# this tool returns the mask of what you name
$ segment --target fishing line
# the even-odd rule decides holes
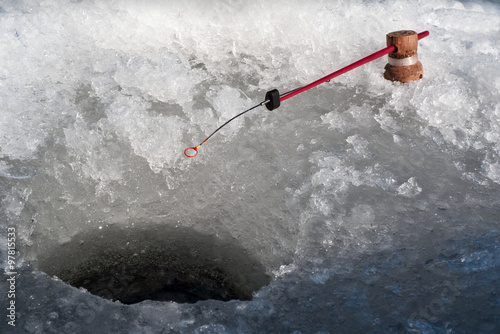
[[[198,145],[193,147],[189,147],[184,150],[184,153],[187,157],[192,158],[198,154],[198,149],[216,133],[230,122],[250,111],[265,105],[268,110],[273,110],[279,107],[281,102],[319,85],[356,68],[397,50],[396,46],[391,45],[355,62],[342,68],[307,85],[295,89],[282,94],[276,89],[271,90],[267,92],[264,101],[248,109],[233,117],[220,126]],[[425,31],[418,34],[418,40],[428,36],[429,32]]]
[[[195,157],[198,153],[198,149],[207,141],[220,130],[225,126],[235,119],[243,115],[248,112],[257,108],[264,105],[270,110],[278,108],[270,105],[271,101],[272,100],[268,99],[268,95],[272,95],[278,92],[277,90],[272,90],[266,94],[266,100],[244,111],[233,117],[220,126],[214,131],[202,142],[198,145],[193,147],[189,147],[184,150],[184,154],[188,157],[191,158]],[[302,87],[297,87],[299,88],[294,89],[280,95],[278,94],[280,98],[285,95],[294,92]],[[194,153],[189,153],[194,150]],[[273,109],[269,109],[273,107]]]

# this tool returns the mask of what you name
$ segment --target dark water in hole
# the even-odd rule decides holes
[[[243,300],[251,300],[253,292],[270,282],[270,276],[266,274],[265,268],[240,247],[220,240],[213,236],[205,235],[188,228],[158,226],[146,228],[108,228],[78,235],[70,242],[55,248],[52,253],[40,259],[38,267],[49,275],[54,275],[76,287],[83,287],[93,294],[112,300],[118,300],[126,304],[138,303],[144,300],[173,301],[181,303],[194,303],[200,300],[214,299],[225,301],[236,299]]]

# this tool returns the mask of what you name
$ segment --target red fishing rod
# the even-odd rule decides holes
[[[216,133],[226,125],[235,119],[252,110],[265,105],[268,110],[273,110],[279,107],[281,102],[308,90],[356,68],[390,53],[394,52],[398,49],[393,45],[391,45],[338,70],[307,85],[298,88],[283,94],[280,94],[278,90],[274,89],[266,93],[264,101],[244,111],[230,119],[220,126],[213,132],[202,142],[198,145],[194,147],[189,147],[185,149],[184,154],[190,158],[195,157],[198,153],[198,149]],[[418,34],[418,40],[426,37],[429,35],[429,31],[425,31]]]

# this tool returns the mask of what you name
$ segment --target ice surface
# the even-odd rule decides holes
[[[16,226],[18,254],[17,321],[15,329],[1,320],[1,333],[156,333],[175,332],[198,333],[492,333],[500,331],[500,253],[500,4],[496,1],[294,1],[200,1],[169,3],[162,1],[132,1],[8,0],[0,2],[0,263],[6,268],[7,226]],[[80,234],[152,228],[158,223],[233,243],[261,263],[274,280],[254,293],[253,301],[204,301],[194,304],[148,301],[130,306],[102,299],[37,270],[37,260],[64,245],[78,245]],[[289,100],[272,113],[261,107],[230,124],[204,145],[195,159],[186,159],[182,153],[186,147],[196,145],[226,120],[262,100],[267,90],[276,88],[283,92],[308,83],[384,47],[386,33],[400,29],[429,30],[431,35],[419,42],[419,58],[424,68],[424,79],[404,85],[383,80],[384,59],[377,60]],[[1,280],[2,306],[6,297],[6,278]]]

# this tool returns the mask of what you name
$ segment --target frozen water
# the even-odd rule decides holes
[[[500,195],[500,4],[496,1],[293,1],[199,1],[171,3],[156,1],[7,0],[0,2],[0,263],[7,269],[7,227],[15,226],[17,235],[16,328],[8,325],[2,313],[1,333],[263,333],[492,333],[500,331]],[[95,244],[125,250],[131,244],[146,255],[153,245],[145,241],[141,250],[134,232],[154,233],[161,226],[173,236],[188,230],[202,242],[179,255],[180,259],[200,258],[196,254],[220,254],[212,245],[230,245],[223,254],[245,254],[274,279],[254,292],[252,300],[206,300],[191,304],[148,300],[131,306],[101,298],[43,272],[46,257],[63,249],[85,256],[89,241],[81,235],[110,238]],[[195,159],[186,159],[182,153],[186,147],[195,145],[231,117],[262,100],[266,91],[275,87],[283,92],[308,83],[385,46],[385,33],[401,29],[430,30],[430,36],[419,42],[419,58],[424,67],[424,79],[404,85],[383,80],[384,59],[379,59],[285,102],[274,112],[261,107],[230,124],[203,146]],[[7,275],[0,282],[3,306],[7,300]],[[77,261],[69,257],[59,262],[66,267]],[[235,267],[235,278],[241,267],[228,265],[222,256],[223,268]],[[119,229],[131,237],[120,239]]]

